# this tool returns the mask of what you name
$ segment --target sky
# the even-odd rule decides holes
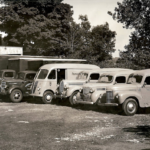
[[[124,46],[128,44],[129,42],[129,36],[132,30],[123,28],[123,24],[119,23],[116,23],[118,22],[112,19],[112,17],[106,12],[110,11],[114,12],[115,7],[117,7],[117,2],[122,2],[122,0],[63,0],[63,3],[66,3],[71,5],[72,6],[73,6],[72,10],[74,11],[73,17],[75,22],[79,23],[79,15],[87,15],[88,17],[88,19],[91,24],[91,26],[95,26],[103,24],[105,24],[106,21],[107,23],[108,21],[110,30],[115,31],[116,31],[117,35],[116,36],[116,42],[115,47],[116,51],[117,52],[113,53],[113,57],[119,57],[119,51],[117,50],[124,50]]]

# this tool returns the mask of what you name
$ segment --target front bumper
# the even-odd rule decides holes
[[[9,94],[7,90],[4,88],[0,88],[0,95],[8,95]]]

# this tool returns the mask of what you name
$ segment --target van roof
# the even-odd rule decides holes
[[[82,70],[87,69],[87,70],[90,69],[88,70],[95,69],[100,69],[100,67],[95,65],[90,64],[86,64],[72,63],[73,64],[69,63],[64,63],[66,64],[48,64],[44,65],[41,67],[39,68],[42,69],[50,69],[54,68],[63,69],[67,68],[70,69],[84,69]]]
[[[132,69],[128,69],[118,68],[99,68],[101,69],[97,69],[86,71],[82,71],[80,72],[87,73],[105,73],[110,72],[123,71],[132,71]]]
[[[1,70],[0,71],[1,71],[14,72],[15,72],[15,70],[9,69],[3,69]]]

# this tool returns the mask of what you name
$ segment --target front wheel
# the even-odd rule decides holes
[[[23,97],[22,91],[18,89],[16,89],[12,91],[10,95],[10,100],[15,103],[17,103],[21,101]]]
[[[135,99],[130,99],[132,98],[128,99],[123,103],[123,106],[122,104],[124,114],[128,116],[133,116],[135,113],[136,115],[136,113],[138,109],[138,105]]]
[[[77,101],[77,95],[78,91],[75,91],[69,98],[70,105],[75,106],[77,106],[76,99]]]
[[[46,104],[52,104],[53,102],[53,100],[54,96],[52,92],[48,91],[46,92],[45,92],[42,98],[42,101]]]

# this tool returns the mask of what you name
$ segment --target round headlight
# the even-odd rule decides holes
[[[80,87],[79,92],[82,92],[83,89],[81,88]]]
[[[90,93],[93,93],[95,90],[94,89],[90,89]]]
[[[116,96],[117,100],[119,97],[119,95],[117,93]]]

